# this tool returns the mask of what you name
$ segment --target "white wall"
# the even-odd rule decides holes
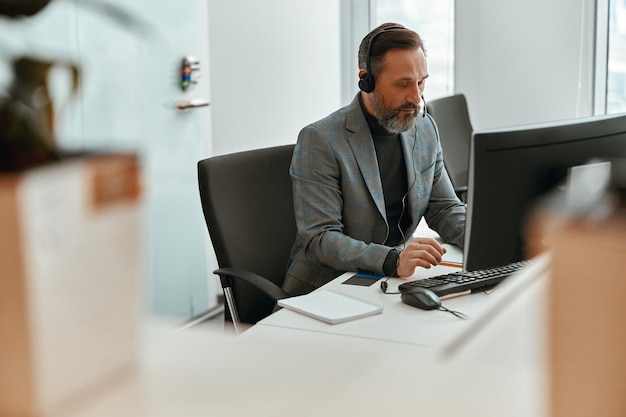
[[[588,116],[592,114],[593,84],[594,0],[456,0],[456,28],[455,91],[463,93],[467,96],[470,114],[474,127],[479,129]]]
[[[302,0],[209,0],[210,57],[213,154],[222,154],[243,150],[296,142],[298,131],[306,125],[326,115],[339,107],[341,92],[340,75],[340,0],[317,0],[313,2]]]
[[[41,58],[71,62],[81,68],[82,80],[79,93],[67,108],[63,106],[68,95],[69,77],[60,70],[50,77],[51,88],[57,93],[55,128],[56,139],[61,148],[72,150],[130,150],[140,155],[142,167],[142,192],[145,210],[142,217],[144,229],[143,243],[146,255],[146,304],[152,313],[185,319],[193,317],[217,302],[216,291],[208,291],[207,278],[217,265],[212,256],[208,255],[207,234],[199,200],[196,162],[203,157],[210,142],[210,108],[205,107],[184,113],[176,109],[174,104],[177,100],[209,96],[208,80],[203,80],[189,92],[180,91],[181,59],[188,54],[194,54],[203,63],[208,62],[207,4],[202,0],[160,0],[156,8],[154,0],[106,0],[106,4],[127,13],[135,24],[118,20],[87,5],[97,2],[54,1],[39,14],[29,19],[8,21],[0,18],[0,85],[10,78],[7,68],[11,57],[26,54]]]

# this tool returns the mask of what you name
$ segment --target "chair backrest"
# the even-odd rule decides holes
[[[233,267],[245,269],[258,274],[281,286],[284,280],[291,248],[296,235],[296,229],[291,180],[289,171],[294,145],[285,145],[207,158],[198,162],[198,177],[201,202],[207,226],[220,268]],[[255,323],[272,312],[275,302],[248,283],[233,280],[232,288],[240,320],[246,323]]]
[[[462,93],[429,101],[427,104],[427,111],[432,115],[436,122],[439,130],[442,148],[444,155],[444,164],[455,189],[467,187],[470,145],[473,128],[471,123],[466,98]]]

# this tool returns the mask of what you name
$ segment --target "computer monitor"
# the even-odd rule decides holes
[[[613,160],[626,157],[626,113],[615,115],[599,116],[495,130],[475,131],[472,136],[470,153],[466,229],[464,253],[464,268],[469,271],[490,268],[526,259],[524,233],[526,229],[526,217],[541,196],[554,189],[566,179],[570,167],[587,163],[591,160]]]

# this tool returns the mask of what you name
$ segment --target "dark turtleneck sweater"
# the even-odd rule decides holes
[[[391,133],[379,124],[378,120],[367,112],[360,97],[362,108],[371,132],[375,149],[383,190],[387,220],[389,227],[389,234],[384,244],[388,246],[394,246],[404,242],[404,234],[410,225],[411,217],[406,196],[408,189],[406,166],[401,141],[400,134]]]

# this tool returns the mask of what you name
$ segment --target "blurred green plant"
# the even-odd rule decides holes
[[[0,15],[7,16],[13,18],[17,17],[34,15],[47,6],[51,0],[0,0]]]
[[[55,107],[48,88],[48,76],[51,69],[61,63],[53,61],[47,61],[29,57],[19,57],[13,61],[13,79],[8,89],[8,94],[0,100],[0,171],[17,171],[30,168],[60,159],[61,155],[56,143],[54,133]],[[69,63],[67,65],[72,74],[71,97],[75,96],[78,92],[80,73],[76,65]]]
[[[63,156],[55,140],[54,120],[56,115],[54,104],[49,92],[48,77],[51,69],[58,66],[66,67],[71,73],[72,83],[69,98],[75,97],[78,92],[80,84],[80,68],[73,63],[42,59],[31,56],[14,57],[12,64],[12,80],[5,94],[0,94],[0,172],[13,172],[27,169],[59,160]],[[82,7],[87,7],[111,19],[123,27],[145,32],[150,28],[143,22],[121,9],[113,5],[93,0],[82,0],[74,2]],[[0,0],[0,15],[13,19],[24,19],[35,15],[55,1],[60,0]]]

